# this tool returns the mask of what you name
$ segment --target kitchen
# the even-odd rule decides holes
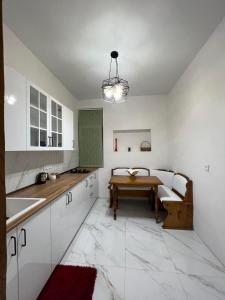
[[[5,166],[7,274],[6,279],[6,300],[51,299],[60,299],[60,287],[50,290],[56,271],[68,266],[80,275],[89,270],[90,274],[84,276],[84,285],[89,296],[75,297],[76,293],[63,299],[225,299],[224,283],[225,265],[224,249],[225,245],[221,235],[225,225],[222,199],[223,187],[224,140],[221,135],[223,129],[224,97],[223,85],[225,40],[225,3],[219,0],[206,0],[204,5],[199,1],[188,3],[173,0],[168,3],[164,1],[142,1],[140,6],[135,1],[132,8],[128,0],[110,10],[110,3],[79,1],[23,1],[10,0],[2,2],[3,16],[4,82]],[[82,288],[78,277],[72,284],[74,290]],[[120,177],[127,182],[115,181]],[[212,193],[215,201],[210,201]]]

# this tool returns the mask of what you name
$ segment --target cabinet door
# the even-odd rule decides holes
[[[71,190],[72,194],[72,200],[71,204],[72,212],[72,220],[74,231],[74,235],[75,235],[85,218],[87,213],[87,211],[85,207],[86,199],[85,195],[86,191],[85,184],[86,186],[85,181],[83,181],[78,184]]]
[[[93,190],[94,194],[93,196],[95,200],[98,198],[98,171],[95,171],[93,174],[94,179],[93,180]]]
[[[55,201],[54,202],[51,206],[51,221],[52,243],[52,260],[53,268],[61,261],[62,257],[66,250],[72,238],[72,233],[71,215],[70,217],[71,211],[71,207],[69,203],[69,193],[67,193]]]
[[[74,126],[73,111],[71,110],[65,106],[63,106],[63,149],[66,150],[73,150],[74,148]]]
[[[88,180],[88,188],[89,194],[88,194],[90,206],[92,206],[97,198],[98,196],[98,182],[97,173],[96,171],[94,172],[93,173],[89,175]]]
[[[90,181],[90,176],[84,180],[83,183],[82,200],[81,206],[82,216],[83,220],[86,217],[92,205],[92,201],[90,195],[91,192],[90,187],[91,179]]]
[[[63,150],[63,106],[59,102],[54,99],[50,97],[50,129],[51,145],[51,149],[54,150]]]
[[[32,300],[36,299],[49,277],[51,273],[51,242],[50,219],[50,207],[45,208],[36,214],[31,217],[23,223],[18,226],[18,260],[19,282],[19,299],[24,300]]]
[[[88,198],[90,206],[92,206],[95,200],[94,185],[94,176],[93,172],[90,176],[89,174],[88,181]]]
[[[5,151],[26,151],[26,92],[27,91],[26,84],[26,79],[21,75],[11,68],[7,66],[5,66],[5,111],[4,110],[5,116]]]
[[[6,296],[8,300],[18,300],[18,279],[17,258],[17,233],[16,229],[11,231],[7,234],[7,281]]]
[[[49,110],[48,95],[42,90],[29,82],[27,90],[28,97],[27,102],[27,150],[44,150],[48,149],[50,143],[49,136]]]

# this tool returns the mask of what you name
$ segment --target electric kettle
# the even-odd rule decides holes
[[[42,172],[38,174],[36,178],[36,182],[37,184],[41,184],[46,183],[46,181],[48,177],[48,173],[44,172]]]

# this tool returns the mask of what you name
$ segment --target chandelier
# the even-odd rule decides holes
[[[129,88],[128,81],[125,80],[119,77],[118,70],[118,64],[117,60],[118,56],[118,52],[116,51],[112,51],[111,53],[111,57],[109,75],[108,79],[103,80],[102,85],[103,98],[106,102],[115,103],[120,103],[125,101],[128,94]],[[116,68],[116,75],[115,77],[111,77],[111,70],[113,58],[115,60]]]

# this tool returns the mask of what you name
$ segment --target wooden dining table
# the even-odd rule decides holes
[[[158,200],[158,186],[163,184],[157,176],[129,176],[117,175],[113,175],[110,180],[110,184],[112,188],[113,202],[113,213],[114,219],[115,221],[117,217],[118,199],[118,190],[122,187],[133,187],[131,188],[137,187],[137,191],[140,187],[150,188],[154,191],[155,211],[155,219],[157,223],[159,221]]]

